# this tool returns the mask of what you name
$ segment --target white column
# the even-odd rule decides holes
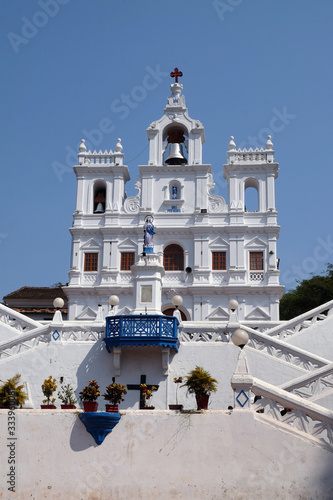
[[[274,173],[268,175],[267,180],[266,187],[267,185],[267,209],[271,209],[275,210],[275,190],[274,177]]]

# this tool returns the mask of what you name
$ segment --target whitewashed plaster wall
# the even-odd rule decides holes
[[[279,429],[268,424],[261,415],[245,410],[238,410],[231,412],[207,412],[192,414],[178,414],[167,412],[125,412],[117,426],[101,445],[97,446],[75,413],[57,411],[17,410],[16,414],[17,426],[16,457],[16,493],[8,492],[5,475],[1,475],[0,490],[4,498],[19,500],[33,499],[64,500],[72,499],[93,500],[157,500],[179,499],[184,500],[217,500],[224,499],[242,500],[293,499],[329,500],[333,499],[333,468],[332,453],[306,440],[300,432],[287,425]],[[3,439],[0,448],[0,471],[8,472],[8,449]],[[7,416],[5,410],[0,410],[0,432],[2,436],[7,436]]]
[[[173,382],[174,377],[184,376],[197,365],[204,367],[218,380],[218,391],[211,396],[210,409],[226,409],[233,404],[233,394],[230,384],[231,377],[235,369],[239,350],[232,343],[216,342],[199,342],[195,343],[181,343],[179,352],[170,351],[169,377],[162,366],[162,356],[161,349],[157,347],[122,347],[121,364],[121,375],[116,377],[116,381],[125,384],[140,384],[140,375],[146,374],[148,384],[158,384],[159,388],[153,397],[152,404],[158,409],[165,409],[176,402],[176,386]],[[105,387],[112,382],[112,377],[116,375],[113,362],[113,355],[107,351],[104,341],[101,339],[95,342],[66,342],[62,344],[59,340],[21,354],[2,360],[0,367],[2,381],[18,373],[21,373],[21,380],[28,383],[33,405],[37,409],[42,402],[43,396],[41,389],[44,380],[51,375],[57,379],[59,391],[59,381],[62,376],[65,384],[71,383],[76,390],[77,400],[81,389],[92,379],[96,379],[101,388],[101,395]],[[250,370],[252,375],[267,382],[277,385],[308,373],[299,367],[287,363],[261,352],[246,348]],[[193,395],[186,396],[186,388],[178,388],[178,401],[187,409],[195,409],[195,399]],[[120,408],[139,408],[139,391],[129,391]],[[99,397],[100,409],[104,409],[104,399]],[[55,403],[60,407],[60,400]]]

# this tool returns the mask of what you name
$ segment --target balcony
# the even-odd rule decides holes
[[[106,317],[106,334],[104,339],[107,348],[110,353],[112,347],[129,346],[149,346],[172,347],[177,353],[179,348],[178,331],[178,322],[177,317],[161,315],[120,315],[118,316],[110,316]]]

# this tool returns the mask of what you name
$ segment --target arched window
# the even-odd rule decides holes
[[[245,190],[244,196],[245,204],[245,211],[250,212],[257,212],[259,209],[258,183],[258,180],[253,178],[248,178],[250,179],[247,179],[244,186]]]
[[[175,244],[171,244],[165,248],[164,253],[164,267],[166,271],[175,271],[184,270],[184,252],[181,246]]]
[[[100,213],[104,213],[105,211],[106,199],[106,186],[104,182],[102,181],[98,181],[94,183],[93,198],[93,213],[99,214]]]

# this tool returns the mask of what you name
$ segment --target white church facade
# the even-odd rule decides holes
[[[296,498],[329,500],[333,498],[332,454],[333,450],[333,300],[290,321],[279,321],[278,304],[284,289],[279,283],[277,240],[279,233],[274,192],[278,169],[270,136],[262,150],[239,150],[231,137],[223,172],[229,188],[227,201],[215,193],[211,166],[201,162],[205,135],[202,123],[189,117],[177,76],[162,116],[148,127],[149,154],[147,164],[139,166],[136,196],[125,196],[129,174],[119,138],[114,151],[89,152],[82,140],[74,169],[77,179],[76,206],[72,228],[72,256],[68,286],[63,288],[68,298],[68,320],[56,309],[52,319],[41,322],[0,303],[0,377],[3,381],[19,373],[29,397],[22,409],[0,409],[0,470],[6,472],[0,480],[0,495],[6,498],[86,499],[90,500],[119,499],[227,499],[248,500],[274,498],[292,500]],[[100,444],[84,424],[84,418],[109,424],[110,418],[101,395],[97,414],[83,413],[79,393],[94,378],[103,392],[113,379],[128,388],[112,430],[108,426]],[[211,395],[208,410],[196,410],[195,397],[174,382],[200,365],[218,381],[217,391]],[[52,375],[59,386],[71,383],[78,401],[76,410],[62,410],[56,394],[56,409],[41,409],[43,381]],[[155,387],[151,410],[142,408],[140,382]],[[247,189],[256,190],[256,208],[246,209]],[[169,409],[175,402],[184,406],[182,411]],[[234,343],[237,331],[245,341]],[[61,308],[62,300],[56,299],[55,308]]]
[[[227,162],[223,167],[223,174],[228,184],[228,201],[213,193],[214,185],[211,165],[202,163],[202,151],[205,140],[205,131],[201,122],[189,117],[182,91],[183,86],[178,82],[171,85],[171,93],[161,119],[152,122],[148,128],[149,154],[147,165],[139,165],[139,174],[135,185],[138,192],[136,196],[126,197],[126,183],[129,179],[128,167],[124,163],[123,149],[119,138],[114,151],[87,151],[83,139],[79,148],[78,163],[74,168],[77,179],[77,198],[73,226],[70,230],[73,241],[69,286],[65,288],[68,298],[68,320],[94,319],[101,304],[103,317],[108,314],[108,299],[111,294],[119,295],[118,314],[129,314],[137,308],[134,286],[140,272],[134,265],[145,260],[143,227],[147,217],[152,217],[154,232],[151,250],[163,268],[160,277],[162,295],[160,312],[173,311],[172,298],[176,293],[182,295],[183,303],[180,308],[184,321],[211,321],[229,318],[228,303],[231,298],[239,301],[239,319],[253,324],[259,321],[279,321],[279,301],[284,289],[279,283],[277,244],[279,229],[275,204],[275,180],[278,174],[278,165],[274,160],[273,145],[269,136],[265,149],[244,151],[237,150],[234,140],[230,139]],[[246,190],[254,187],[257,195],[256,211],[246,211]],[[145,302],[145,309],[150,313],[157,310],[151,302]]]

